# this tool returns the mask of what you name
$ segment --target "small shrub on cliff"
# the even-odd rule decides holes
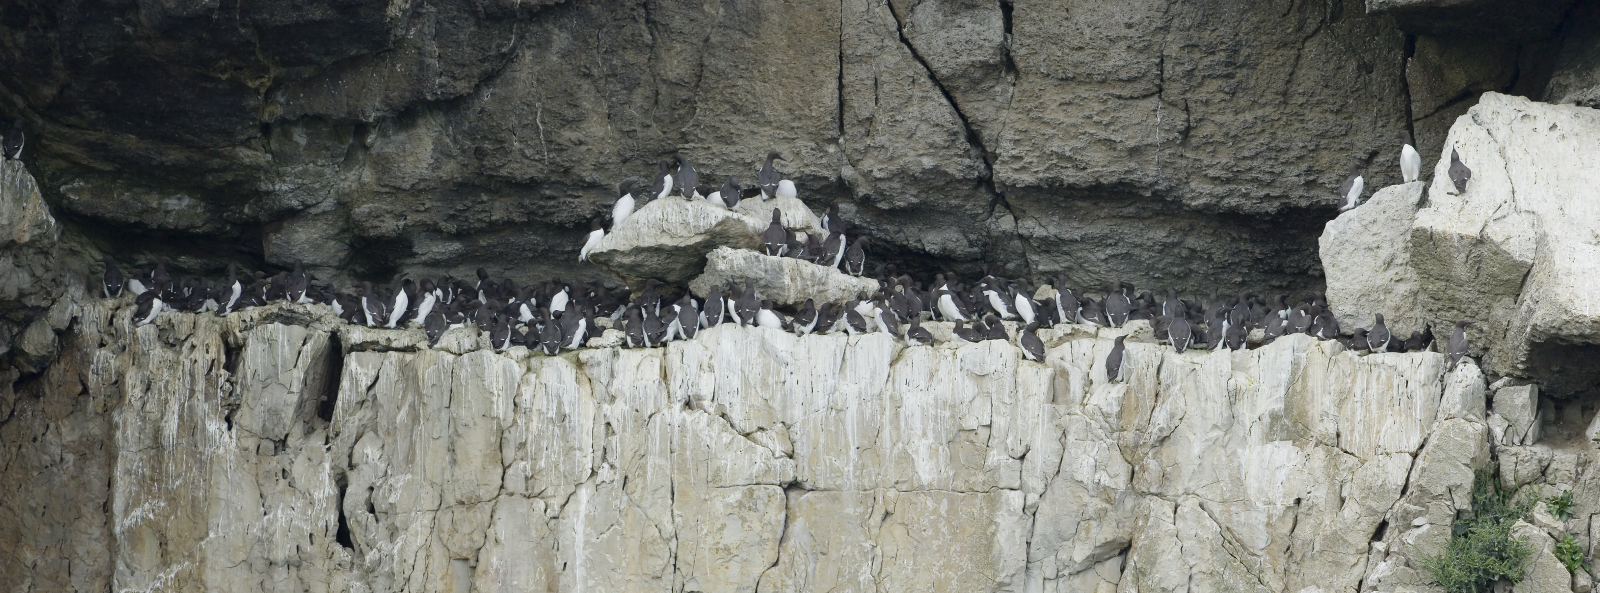
[[[1560,495],[1546,498],[1545,502],[1552,515],[1561,520],[1565,521],[1571,518],[1573,514],[1573,508],[1574,502],[1571,491],[1567,490]]]
[[[1443,554],[1424,558],[1421,563],[1431,575],[1434,583],[1451,593],[1481,593],[1500,579],[1514,583],[1522,580],[1533,550],[1527,542],[1513,535],[1512,527],[1515,522],[1528,516],[1537,500],[1530,497],[1516,497],[1513,492],[1502,490],[1490,470],[1481,470],[1475,475],[1473,495],[1473,512],[1455,522],[1451,541]]]
[[[1583,563],[1584,555],[1582,548],[1571,534],[1566,534],[1562,541],[1556,543],[1553,552],[1556,558],[1572,573],[1576,573]]]

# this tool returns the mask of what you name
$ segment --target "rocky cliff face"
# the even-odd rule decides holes
[[[4,475],[5,580],[33,590],[592,591],[1255,591],[1424,590],[1416,559],[1441,549],[1473,476],[1493,452],[1484,378],[1470,361],[1454,369],[1437,353],[1358,355],[1302,335],[1251,351],[1177,354],[1157,344],[1130,341],[1128,382],[1107,383],[1103,366],[1112,331],[1077,326],[1048,334],[1048,361],[1025,362],[1011,343],[906,347],[882,335],[796,337],[773,330],[723,326],[663,349],[592,348],[557,357],[482,349],[466,330],[451,332],[437,350],[419,349],[420,332],[358,329],[303,306],[273,306],[227,317],[169,313],[150,326],[131,327],[131,307],[90,299],[74,310],[74,330],[57,365],[7,398]],[[1600,490],[1594,447],[1548,448],[1571,428],[1553,422],[1543,438],[1544,463],[1515,479],[1574,489],[1580,503],[1572,531],[1585,536]]]
[[[397,269],[463,275],[484,264],[498,277],[596,276],[573,258],[589,218],[604,214],[617,181],[647,176],[676,149],[692,155],[708,180],[736,174],[749,184],[757,157],[775,148],[813,209],[838,201],[845,217],[876,240],[873,256],[914,268],[994,266],[1007,274],[1064,275],[1076,285],[1098,285],[1113,279],[1200,289],[1314,288],[1321,280],[1314,242],[1348,162],[1369,163],[1368,186],[1394,182],[1395,131],[1415,128],[1424,155],[1438,154],[1446,127],[1486,90],[1583,103],[1596,86],[1591,2],[1397,2],[1340,3],[1202,2],[776,2],[344,1],[328,3],[140,0],[68,3],[26,0],[0,7],[0,112],[25,119],[34,140],[24,157],[42,180],[46,200],[100,250],[143,263],[168,254],[189,270],[216,271],[230,260],[284,267],[301,258],[324,278],[382,278]]]

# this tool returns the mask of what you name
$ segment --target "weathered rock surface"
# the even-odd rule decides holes
[[[804,203],[794,198],[753,199],[742,201],[733,211],[706,201],[669,197],[651,201],[640,207],[617,228],[609,231],[590,255],[590,260],[635,286],[641,286],[645,279],[652,278],[676,285],[684,284],[700,275],[706,267],[708,254],[722,246],[748,251],[760,248],[761,234],[770,226],[772,209],[778,209],[784,227],[798,232],[821,233],[818,220]]]
[[[1422,331],[1425,321],[1420,306],[1416,274],[1409,262],[1409,251],[1403,248],[1409,238],[1412,223],[1423,198],[1425,185],[1422,181],[1380,189],[1359,207],[1344,213],[1328,223],[1319,242],[1321,259],[1327,283],[1326,297],[1332,304],[1340,327],[1347,332],[1358,327],[1370,327],[1375,321],[1374,314],[1384,314],[1386,325],[1402,338],[1414,331]]]
[[[397,269],[467,278],[479,264],[518,279],[600,276],[574,260],[590,218],[604,215],[620,180],[647,176],[676,150],[690,155],[708,182],[735,175],[749,185],[758,158],[774,148],[790,159],[780,164],[816,211],[832,202],[887,255],[910,264],[975,271],[986,261],[1007,274],[1068,275],[1078,284],[1099,285],[1117,276],[1139,284],[1231,289],[1276,286],[1300,290],[1319,285],[1313,242],[1350,160],[1394,161],[1393,131],[1406,128],[1405,37],[1387,15],[1366,15],[1358,4],[1321,4],[1141,2],[1115,8],[1092,3],[737,2],[726,4],[530,1],[473,3],[350,0],[327,6],[287,2],[134,2],[95,10],[73,3],[21,2],[0,23],[0,74],[9,90],[4,115],[25,117],[35,138],[26,156],[64,220],[101,230],[99,249],[142,261],[185,254],[194,268],[220,270],[228,258],[246,257],[285,267],[300,257],[326,279],[387,278]],[[1374,186],[1394,179],[1392,168],[1373,169]]]
[[[838,269],[786,257],[770,257],[752,250],[736,249],[723,247],[708,253],[705,272],[689,283],[689,288],[698,296],[705,297],[713,287],[726,287],[730,281],[742,287],[748,279],[762,299],[769,299],[780,305],[799,305],[809,298],[819,305],[828,302],[842,303],[856,297],[860,293],[872,294],[878,290],[878,282],[873,279],[848,275]]]
[[[1429,322],[1442,340],[1449,336],[1456,320],[1472,320],[1468,333],[1475,353],[1482,353],[1485,370],[1496,375],[1538,379],[1544,390],[1561,398],[1600,387],[1600,367],[1592,363],[1600,349],[1600,312],[1590,303],[1600,285],[1600,159],[1600,110],[1535,102],[1491,92],[1456,122],[1419,209],[1413,206],[1414,187],[1383,188],[1372,201],[1330,223],[1322,240],[1329,274],[1329,298],[1345,329],[1371,326],[1371,313],[1382,312],[1408,333]],[[1451,148],[1473,172],[1465,194],[1458,194],[1447,174]]]
[[[1334,343],[1294,336],[1255,350],[1186,353],[1144,341],[1128,343],[1129,382],[1106,383],[1103,363],[1111,341],[1091,328],[1053,333],[1047,363],[1021,361],[1017,347],[999,342],[908,347],[881,334],[797,337],[772,330],[723,326],[660,350],[593,348],[548,358],[517,347],[501,354],[461,342],[442,350],[418,349],[416,332],[345,327],[321,309],[277,305],[230,316],[164,314],[154,325],[132,328],[128,302],[89,301],[78,311],[60,362],[18,402],[16,419],[0,426],[0,518],[7,547],[26,552],[0,564],[0,578],[49,590],[71,588],[51,575],[68,574],[84,588],[160,590],[586,591],[601,590],[807,591],[830,590],[1036,591],[1303,590],[1420,590],[1417,556],[1441,549],[1456,510],[1467,508],[1473,469],[1490,463],[1481,374],[1470,361],[1452,371],[1440,353],[1353,355]],[[1573,463],[1569,484],[1600,484],[1600,463]],[[64,451],[77,451],[82,472],[48,467]]]

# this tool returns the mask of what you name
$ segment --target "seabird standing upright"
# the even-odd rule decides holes
[[[1421,168],[1421,159],[1420,155],[1413,146],[1413,140],[1409,132],[1403,130],[1398,133],[1399,139],[1402,143],[1400,162],[1403,182],[1408,183],[1418,180]]]
[[[779,182],[775,192],[775,196],[781,198],[797,198],[797,191],[796,187],[792,181],[785,179]]]
[[[1460,320],[1456,323],[1455,329],[1447,345],[1447,353],[1451,359],[1453,365],[1458,364],[1461,358],[1467,354],[1469,349],[1469,344],[1468,339],[1465,333],[1465,327],[1472,324],[1472,321]]]
[[[1189,346],[1192,342],[1193,336],[1191,327],[1185,315],[1179,315],[1174,317],[1168,327],[1168,336],[1177,353],[1182,354]]]
[[[775,207],[772,211],[772,220],[769,226],[763,233],[762,237],[764,254],[781,257],[787,252],[789,235],[781,222],[781,210]]]
[[[598,245],[604,237],[605,232],[602,226],[601,219],[596,218],[591,221],[591,230],[585,243],[580,250],[579,259],[580,262],[585,262],[590,254]]]
[[[757,183],[761,190],[763,200],[774,198],[781,177],[772,164],[774,160],[785,160],[778,152],[774,151],[768,154],[764,165],[758,170]]]
[[[635,206],[635,201],[631,192],[633,185],[633,180],[628,180],[621,183],[618,189],[620,196],[615,203],[612,210],[612,231],[614,232],[623,222],[627,218],[633,213]]]
[[[735,177],[729,176],[719,191],[724,206],[731,210],[736,207],[741,198],[742,188]]]
[[[109,256],[104,256],[100,260],[105,266],[105,271],[103,275],[102,287],[106,298],[116,298],[121,296],[125,285],[125,278],[121,271],[116,267],[113,259]]]
[[[1369,348],[1374,352],[1380,353],[1386,351],[1391,338],[1391,332],[1385,325],[1382,314],[1375,314],[1376,321],[1375,325],[1367,331],[1367,340]]]
[[[133,320],[136,326],[146,325],[152,322],[157,315],[162,311],[163,303],[159,295],[160,290],[149,290],[139,295],[135,300],[136,306],[133,316]]]
[[[13,126],[10,131],[5,134],[3,141],[3,154],[6,159],[15,160],[19,160],[25,144],[25,135],[23,129],[23,121],[20,117],[14,120]]]
[[[848,250],[845,253],[844,257],[845,271],[854,276],[861,276],[864,272],[865,248],[869,239],[865,237],[858,237]]]
[[[1464,193],[1466,189],[1468,182],[1472,176],[1472,170],[1462,162],[1456,149],[1452,147],[1451,158],[1451,163],[1448,170],[1448,174],[1457,191],[1457,195]]]
[[[1125,350],[1124,341],[1126,336],[1116,336],[1113,348],[1108,356],[1106,360],[1106,366],[1107,380],[1112,383],[1123,382],[1126,378],[1126,370],[1124,367],[1124,360]]]
[[[1043,341],[1037,336],[1036,332],[1039,326],[1038,322],[1029,322],[1022,330],[1019,334],[1019,344],[1022,350],[1023,357],[1027,360],[1042,362],[1045,355]]]
[[[659,163],[659,171],[651,188],[651,192],[655,199],[662,199],[669,195],[674,186],[673,176],[669,172],[669,164],[664,161]]]
[[[676,182],[682,196],[686,199],[694,199],[703,197],[698,194],[698,185],[699,177],[689,160],[681,153],[676,153],[675,158],[678,163]]]
[[[289,276],[287,286],[287,300],[292,303],[303,304],[309,304],[311,301],[305,296],[309,287],[309,280],[307,275],[303,269],[302,261],[297,259]]]
[[[1340,209],[1341,212],[1352,210],[1361,204],[1361,195],[1364,189],[1364,181],[1359,164],[1351,164],[1348,171],[1348,177],[1340,189],[1340,195],[1342,202]]]

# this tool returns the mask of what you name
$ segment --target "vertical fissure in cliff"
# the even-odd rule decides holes
[[[341,381],[343,365],[343,351],[338,332],[329,332],[327,361],[325,364],[323,381],[317,407],[316,416],[323,421],[331,424],[337,405],[339,388]],[[328,432],[331,433],[331,426]]]
[[[994,183],[993,174],[995,159],[949,89],[940,80],[927,61],[905,35],[904,23],[892,4],[887,10],[895,21],[897,38],[923,70],[929,80],[942,95],[962,125],[968,145],[976,149],[985,166],[980,174],[979,183],[991,195],[986,214],[991,217],[996,206],[1004,203],[1009,212],[1010,208]]]

